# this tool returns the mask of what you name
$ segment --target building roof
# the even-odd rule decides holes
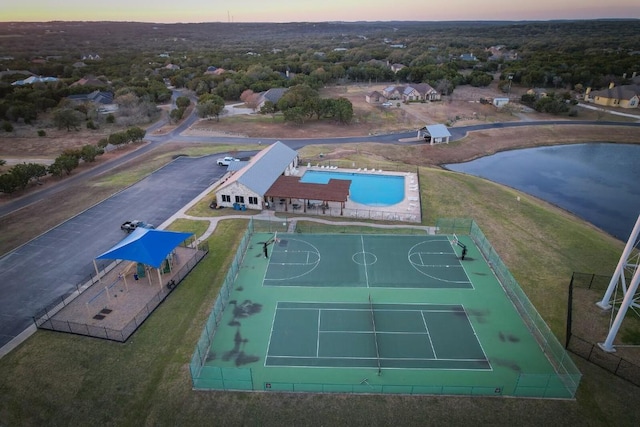
[[[12,83],[13,86],[20,85],[32,84],[41,82],[44,83],[55,82],[59,80],[55,77],[46,77],[36,76],[32,76],[28,78],[23,80],[19,80]]]
[[[426,130],[432,138],[442,138],[451,137],[451,135],[446,126],[442,124],[437,124],[433,125],[429,125],[425,126]]]
[[[591,97],[600,97],[604,98],[613,99],[629,100],[635,96],[640,96],[640,85],[624,85],[620,86],[616,86],[602,90],[597,91],[593,91],[588,95]]]
[[[69,95],[66,99],[77,102],[93,102],[99,104],[103,104],[107,105],[113,103],[113,94],[110,92],[99,91],[97,90],[87,94],[83,94]]]
[[[274,104],[276,104],[288,90],[288,88],[271,88],[260,95],[262,102],[270,101]]]
[[[242,184],[257,194],[264,195],[265,193],[285,170],[295,159],[298,153],[281,142],[277,141],[254,156],[246,167],[235,173],[220,189],[224,188],[235,182]]]
[[[110,249],[97,257],[95,259],[118,259],[138,262],[158,268],[175,247],[193,235],[193,233],[187,233],[164,230],[160,230],[138,227],[125,238]]]
[[[100,80],[93,76],[86,76],[71,84],[70,86],[106,86],[106,83]]]
[[[280,176],[267,191],[264,195],[265,197],[284,198],[295,198],[305,200],[310,200],[342,202],[347,202],[351,180],[334,179],[330,179],[327,184],[307,183],[300,182],[300,177],[290,176]]]

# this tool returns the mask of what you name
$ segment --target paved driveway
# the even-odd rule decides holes
[[[56,299],[73,292],[78,284],[82,284],[94,274],[93,259],[126,236],[119,225],[126,220],[137,219],[157,225],[161,224],[221,177],[226,172],[226,168],[217,166],[215,162],[219,154],[200,158],[181,157],[132,186],[63,223],[15,250],[0,258],[0,348],[32,324],[32,317],[36,312]]]

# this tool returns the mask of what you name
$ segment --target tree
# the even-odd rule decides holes
[[[128,129],[127,129],[126,133],[130,141],[134,142],[138,141],[142,141],[142,140],[146,134],[145,130],[139,127],[133,127]]]
[[[109,135],[108,140],[109,144],[113,145],[118,146],[126,144],[131,141],[130,140],[125,130],[125,132],[117,132]]]
[[[18,182],[13,174],[9,173],[5,173],[0,175],[0,191],[7,194],[11,194],[18,189]]]
[[[261,108],[260,111],[261,114],[274,114],[276,111],[276,105],[271,101],[265,101],[265,102]]]
[[[224,99],[217,95],[209,94],[205,94],[200,97],[196,109],[198,116],[203,118],[208,117],[215,116],[219,121],[219,116],[222,112],[225,106]]]
[[[68,132],[72,128],[77,130],[82,120],[81,113],[75,110],[67,108],[63,108],[58,110],[54,113],[53,120],[55,125],[60,129],[66,128]]]
[[[179,96],[176,100],[176,106],[179,108],[185,109],[191,104],[191,100],[188,97],[184,96]]]
[[[70,175],[73,169],[79,166],[79,159],[77,156],[68,154],[62,154],[55,159],[54,163],[49,166],[49,172],[54,176],[59,177],[63,175],[63,173]]]
[[[347,99],[342,97],[334,100],[333,105],[335,116],[340,123],[346,124],[350,123],[353,117],[353,104]]]
[[[80,153],[80,157],[83,161],[88,163],[90,162],[94,162],[96,158],[98,155],[103,153],[104,151],[100,149],[93,145],[86,145],[81,148]]]
[[[172,121],[176,123],[182,119],[184,115],[185,109],[181,108],[177,108],[170,111],[169,116]]]
[[[307,115],[302,107],[291,107],[283,111],[285,121],[290,121],[299,124],[303,124]]]

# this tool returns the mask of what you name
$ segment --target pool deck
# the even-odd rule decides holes
[[[284,207],[278,204],[273,208],[277,213],[286,211],[299,214],[339,217],[350,217],[362,219],[373,219],[417,223],[421,223],[421,212],[420,191],[416,172],[387,171],[376,169],[356,169],[320,167],[316,166],[300,166],[295,176],[302,176],[308,170],[332,172],[353,173],[398,176],[405,177],[404,199],[399,203],[388,206],[371,206],[354,202],[348,199],[343,210],[340,209],[339,203],[329,202],[327,209],[314,208],[305,210],[300,208]],[[291,205],[303,206],[304,200],[292,199]]]

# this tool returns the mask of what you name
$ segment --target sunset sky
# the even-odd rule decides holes
[[[107,20],[169,23],[182,22],[282,22],[319,21],[379,21],[402,20],[435,21],[468,20],[532,20],[618,18],[640,18],[640,0],[614,0],[607,2],[592,0],[539,0],[535,1],[471,0],[309,0],[213,0],[209,1],[195,0],[164,1],[138,0],[66,0],[62,1],[40,0],[2,0],[0,7],[0,21],[31,21],[74,20],[97,21]]]

